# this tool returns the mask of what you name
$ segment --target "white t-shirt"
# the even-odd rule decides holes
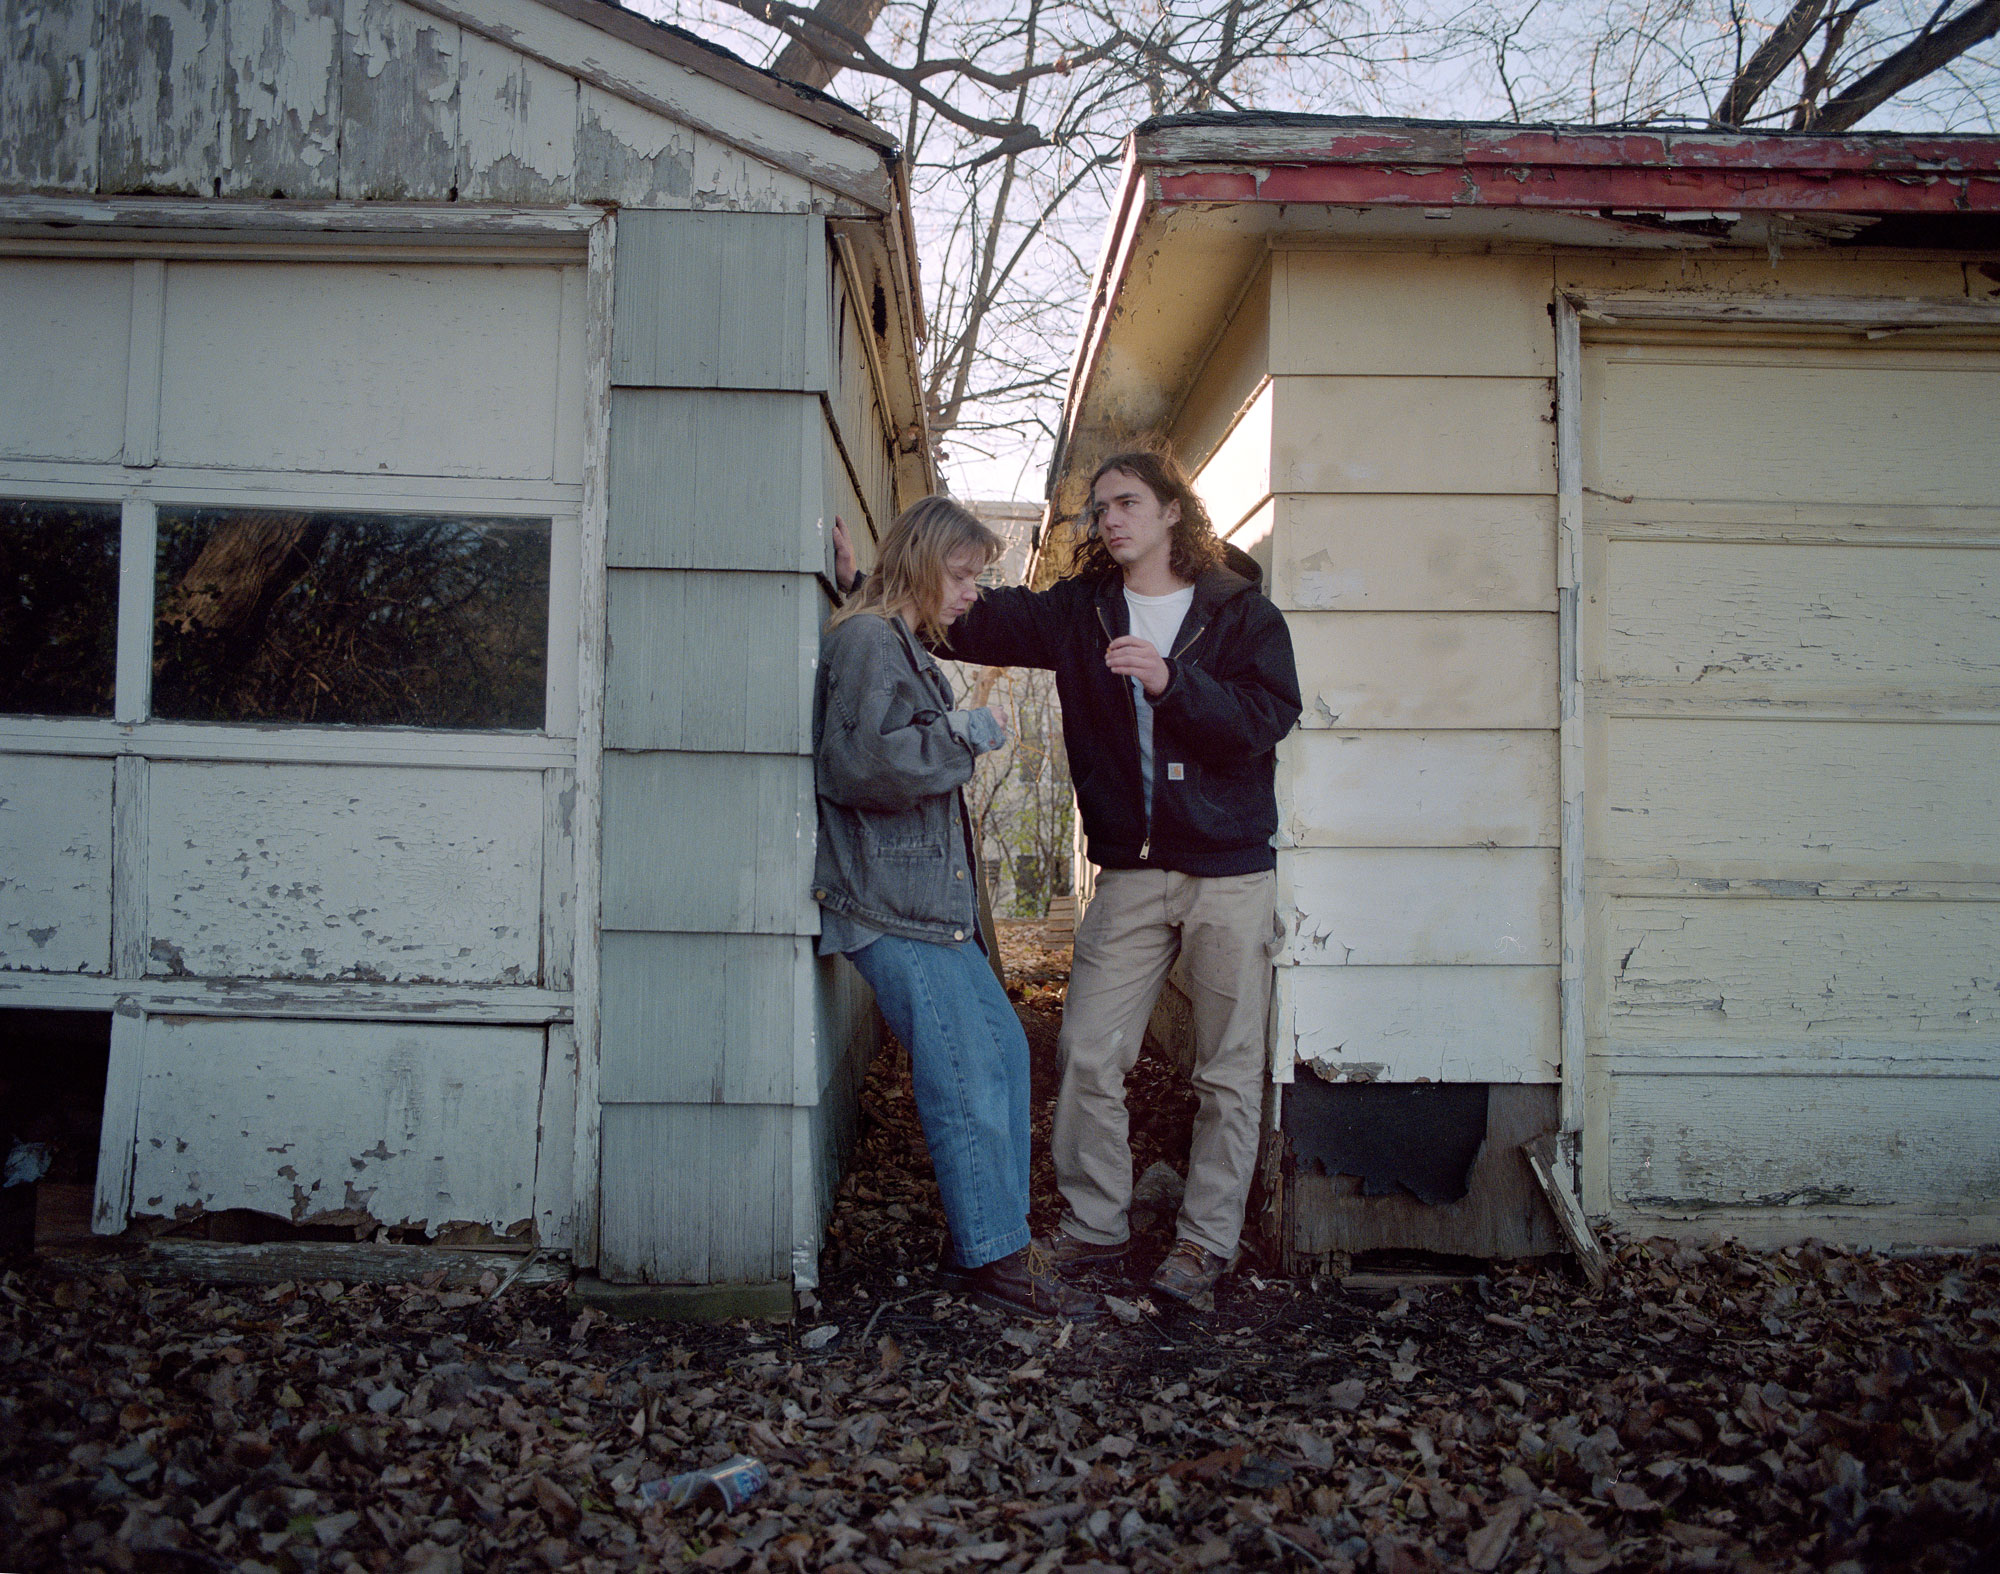
[[[1125,588],[1131,633],[1151,644],[1164,658],[1171,653],[1173,641],[1191,606],[1194,589],[1191,585],[1162,596],[1142,595]],[[1152,705],[1137,678],[1130,679],[1133,688],[1146,816],[1149,828],[1152,813],[1154,761]]]

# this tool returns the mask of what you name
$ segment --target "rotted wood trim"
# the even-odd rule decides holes
[[[1778,325],[1854,330],[1936,327],[2000,328],[2000,302],[1944,299],[1923,300],[1865,297],[1801,297],[1781,298],[1703,294],[1660,295],[1647,292],[1588,293],[1569,300],[1573,313],[1594,325],[1613,326],[1625,322]]]
[[[348,1021],[391,1020],[488,1024],[531,1024],[569,1019],[573,998],[567,992],[520,986],[467,986],[249,979],[144,978],[138,973],[109,979],[72,973],[0,972],[0,1008],[109,1011],[126,1002],[151,1014]],[[114,948],[126,919],[114,915]],[[135,932],[144,935],[142,915]]]
[[[1560,829],[1560,1130],[1566,1135],[1581,1134],[1584,1124],[1586,908],[1584,878],[1584,726],[1580,712],[1579,628],[1583,508],[1581,337],[1576,305],[1569,297],[1556,297],[1557,607]]]
[[[468,206],[385,202],[276,200],[253,202],[169,198],[0,195],[0,229],[17,236],[59,237],[67,243],[147,233],[190,238],[202,232],[224,232],[234,238],[265,234],[314,239],[391,240],[420,236],[446,242],[488,239],[519,241],[556,240],[572,256],[604,213],[600,207],[578,204],[559,207]]]
[[[118,1000],[113,1014],[92,1214],[92,1231],[97,1235],[118,1234],[124,1230],[131,1209],[132,1185],[143,1067],[144,1014],[134,1000]]]
[[[410,1283],[442,1272],[441,1288],[474,1288],[489,1271],[502,1281],[494,1294],[514,1285],[543,1285],[567,1278],[569,1269],[560,1261],[528,1248],[483,1250],[367,1243],[285,1242],[244,1245],[167,1239],[153,1241],[125,1271],[218,1283],[261,1284],[307,1281]]]

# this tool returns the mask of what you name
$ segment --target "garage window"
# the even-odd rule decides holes
[[[545,720],[551,520],[307,510],[166,507],[159,510],[153,641],[153,714],[163,719],[538,730]]]
[[[120,532],[120,509],[116,504],[0,500],[0,713],[107,717],[113,712]]]

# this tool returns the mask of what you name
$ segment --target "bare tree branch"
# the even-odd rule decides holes
[[[1825,11],[1829,0],[1799,0],[1737,74],[1710,116],[1710,125],[1720,128],[1743,126],[1760,98],[1778,77],[1802,52]]]
[[[1937,71],[2000,32],[2000,0],[1980,0],[1954,20],[1933,32],[1930,27],[1893,55],[1828,99],[1811,121],[1812,129],[1829,132],[1846,130],[1904,88]]]

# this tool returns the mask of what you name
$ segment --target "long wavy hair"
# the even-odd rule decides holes
[[[863,584],[828,620],[829,629],[856,615],[888,616],[904,612],[914,620],[920,638],[942,643],[948,630],[941,620],[946,564],[968,550],[981,556],[983,566],[992,563],[1005,550],[1002,539],[959,504],[942,495],[930,495],[910,506],[897,517],[880,542],[877,564]]]
[[[1142,482],[1162,503],[1177,502],[1180,508],[1179,519],[1172,528],[1169,566],[1175,577],[1190,584],[1223,562],[1223,549],[1206,511],[1181,464],[1169,450],[1147,448],[1117,453],[1102,462],[1091,478],[1083,530],[1072,549],[1071,576],[1095,577],[1120,571],[1100,535],[1088,527],[1089,509],[1095,506],[1095,485],[1108,473],[1117,472]]]

